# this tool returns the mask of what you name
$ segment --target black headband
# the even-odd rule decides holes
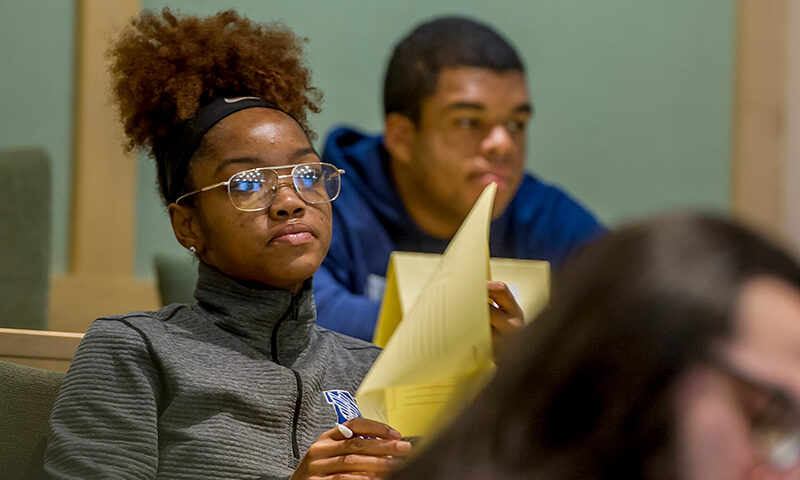
[[[159,171],[159,177],[165,180],[165,184],[161,186],[163,195],[168,203],[172,203],[182,194],[180,190],[184,183],[188,170],[190,160],[204,135],[215,125],[224,118],[241,110],[258,107],[282,110],[276,105],[256,97],[239,97],[235,98],[218,98],[197,110],[193,117],[177,125],[165,135],[154,142],[154,153],[156,157]]]

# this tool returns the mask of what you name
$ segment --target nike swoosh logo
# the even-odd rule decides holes
[[[249,96],[244,96],[246,97],[225,98],[224,99],[225,102],[230,104],[233,103],[248,99],[252,99],[259,100],[259,98],[257,97]]]

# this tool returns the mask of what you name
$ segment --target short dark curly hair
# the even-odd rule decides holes
[[[434,19],[418,26],[395,46],[386,71],[384,82],[384,114],[399,113],[418,123],[422,101],[434,93],[441,69],[453,67],[473,67],[484,68],[499,72],[519,70],[524,73],[524,66],[513,46],[499,33],[487,25],[465,17],[447,16]]]
[[[153,147],[156,141],[182,122],[192,117],[199,108],[219,97],[256,96],[274,104],[294,118],[311,140],[317,137],[307,123],[307,112],[320,112],[321,92],[311,85],[311,75],[302,58],[305,39],[297,36],[282,23],[259,24],[241,16],[235,10],[227,10],[208,17],[178,15],[165,8],[159,13],[144,11],[131,21],[108,51],[113,98],[117,104],[128,142],[127,150],[140,149],[155,158]],[[159,188],[163,201],[168,204],[166,192],[166,169],[159,165]],[[188,189],[188,179],[180,179],[180,184]]]

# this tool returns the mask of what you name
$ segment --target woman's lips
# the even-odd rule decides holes
[[[295,246],[305,244],[311,241],[314,237],[311,228],[302,224],[290,224],[279,229],[269,243],[287,244],[288,245]]]
[[[273,238],[272,243],[283,243],[295,246],[304,244],[309,242],[313,239],[313,235],[309,232],[302,232],[298,233],[294,233],[282,235]]]

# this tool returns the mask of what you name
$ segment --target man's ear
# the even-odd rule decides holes
[[[199,220],[195,211],[191,208],[174,203],[168,205],[168,212],[175,237],[183,247],[188,249],[195,247],[195,254],[199,255],[203,250],[203,237],[199,227]]]
[[[416,133],[416,127],[413,121],[406,116],[398,113],[391,113],[386,116],[385,121],[384,144],[392,159],[403,164],[408,164],[411,160],[412,147]]]

